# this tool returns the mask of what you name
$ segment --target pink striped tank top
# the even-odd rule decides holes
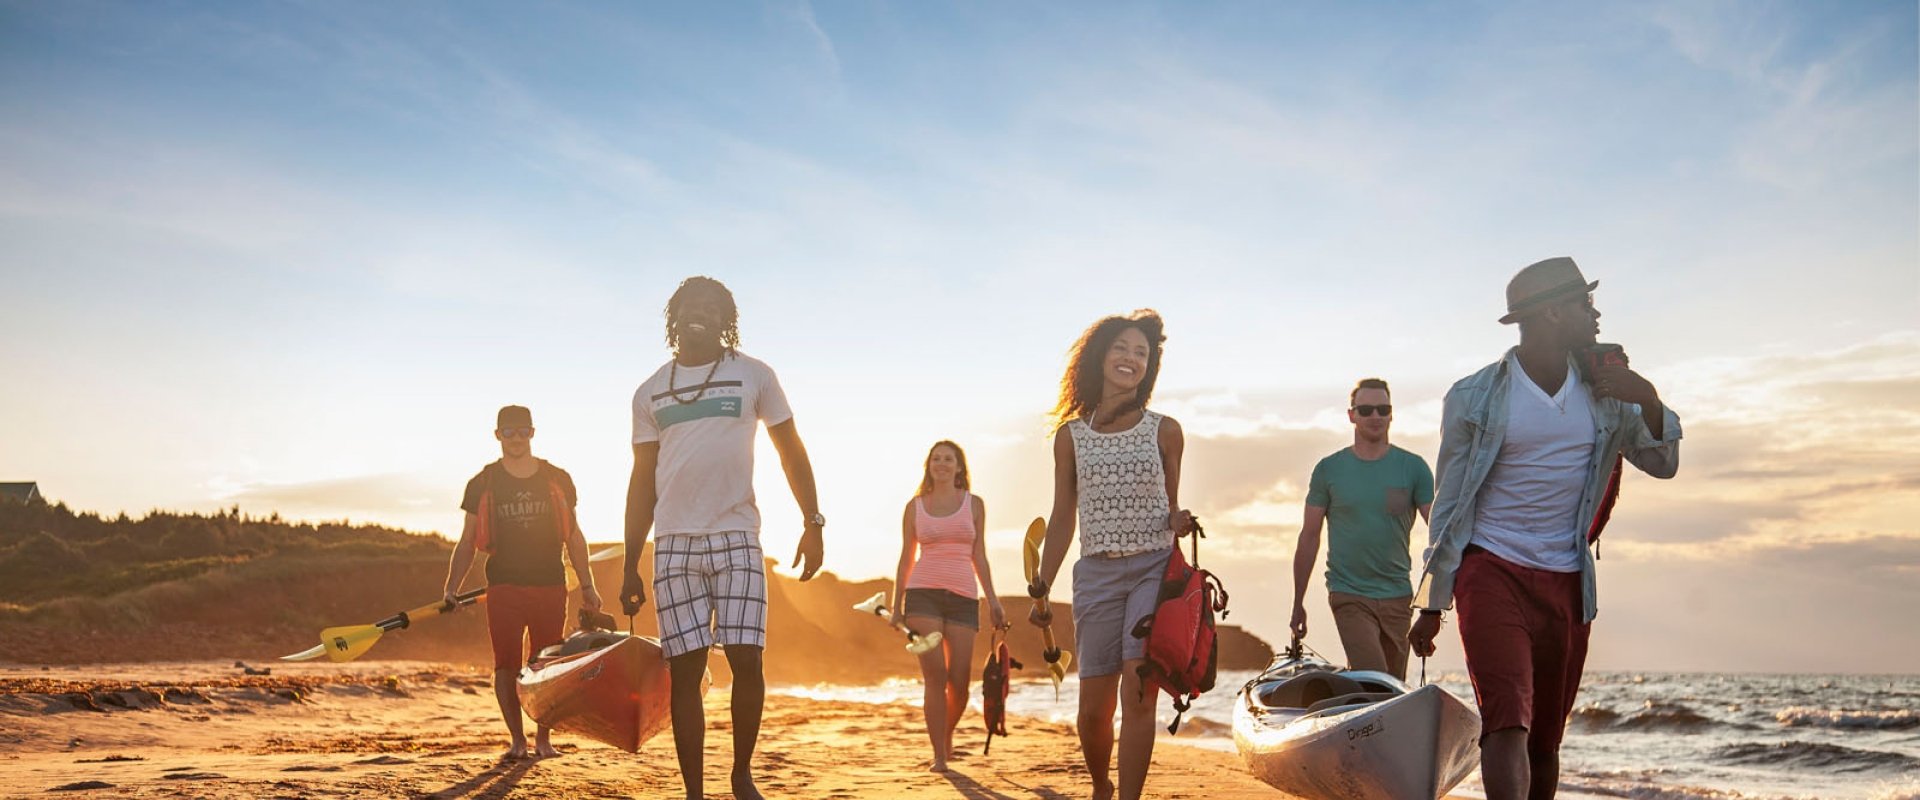
[[[977,583],[972,560],[975,536],[975,526],[971,506],[972,495],[968,493],[955,513],[940,517],[932,516],[926,509],[923,497],[914,500],[915,532],[920,554],[907,580],[907,589],[942,589],[967,598],[977,598]]]

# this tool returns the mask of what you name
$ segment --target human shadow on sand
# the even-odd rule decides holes
[[[962,797],[968,800],[1019,800],[1014,796],[1002,793],[990,789],[969,776],[950,769],[940,775],[952,784]],[[1021,788],[1030,791],[1043,800],[1068,800],[1066,796],[1050,790],[1022,786]]]
[[[535,762],[529,759],[516,759],[500,762],[458,784],[427,794],[426,797],[436,800],[452,800],[456,798],[471,798],[475,800],[497,800],[509,796]]]

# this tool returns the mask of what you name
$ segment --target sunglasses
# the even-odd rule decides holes
[[[1590,311],[1594,309],[1594,295],[1590,292],[1576,297],[1570,298],[1562,303],[1564,305],[1576,305],[1585,310]]]
[[[1392,408],[1391,404],[1378,404],[1376,405],[1364,404],[1352,406],[1352,410],[1360,416],[1365,417],[1377,415],[1383,417],[1390,416],[1392,412]]]
[[[534,428],[530,427],[501,428],[496,432],[503,438],[531,438],[534,434]]]

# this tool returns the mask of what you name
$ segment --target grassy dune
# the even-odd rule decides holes
[[[309,648],[323,627],[366,623],[432,601],[438,594],[452,545],[438,536],[367,525],[297,523],[228,513],[201,515],[154,512],[142,518],[105,518],[55,505],[0,504],[0,662],[51,664],[232,659],[261,662]],[[768,673],[772,681],[858,683],[919,674],[899,635],[849,606],[889,585],[886,580],[846,581],[826,572],[807,584],[770,571]],[[365,658],[438,660],[480,664],[490,660],[482,611],[475,608],[385,635]],[[1222,629],[1222,669],[1264,667],[1272,650],[1257,638],[1231,627]],[[1018,621],[1009,638],[1016,658],[1037,668],[1040,650],[1038,632]],[[619,561],[596,564],[596,581],[609,605],[617,601]],[[1056,631],[1062,642],[1072,642],[1071,610],[1062,606]],[[651,636],[656,627],[649,607],[632,620],[637,630]],[[1024,616],[1028,600],[1010,597],[1002,600],[1016,621]],[[984,635],[975,647],[976,661],[985,657]],[[716,677],[724,679],[724,660],[715,659]],[[468,585],[483,580],[477,564]]]

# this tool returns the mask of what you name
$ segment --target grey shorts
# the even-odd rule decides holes
[[[904,618],[922,617],[939,619],[942,624],[959,624],[979,631],[979,599],[966,597],[943,589],[923,588],[908,588],[904,596]]]
[[[715,644],[765,646],[767,617],[765,565],[757,535],[741,531],[700,535],[665,535],[657,538],[655,557],[654,599],[663,652],[670,658],[707,648]]]
[[[1156,608],[1159,589],[1171,552],[1171,548],[1117,558],[1083,557],[1074,564],[1072,601],[1079,677],[1084,679],[1120,673],[1124,661],[1145,658],[1146,640],[1130,635],[1133,627]]]

